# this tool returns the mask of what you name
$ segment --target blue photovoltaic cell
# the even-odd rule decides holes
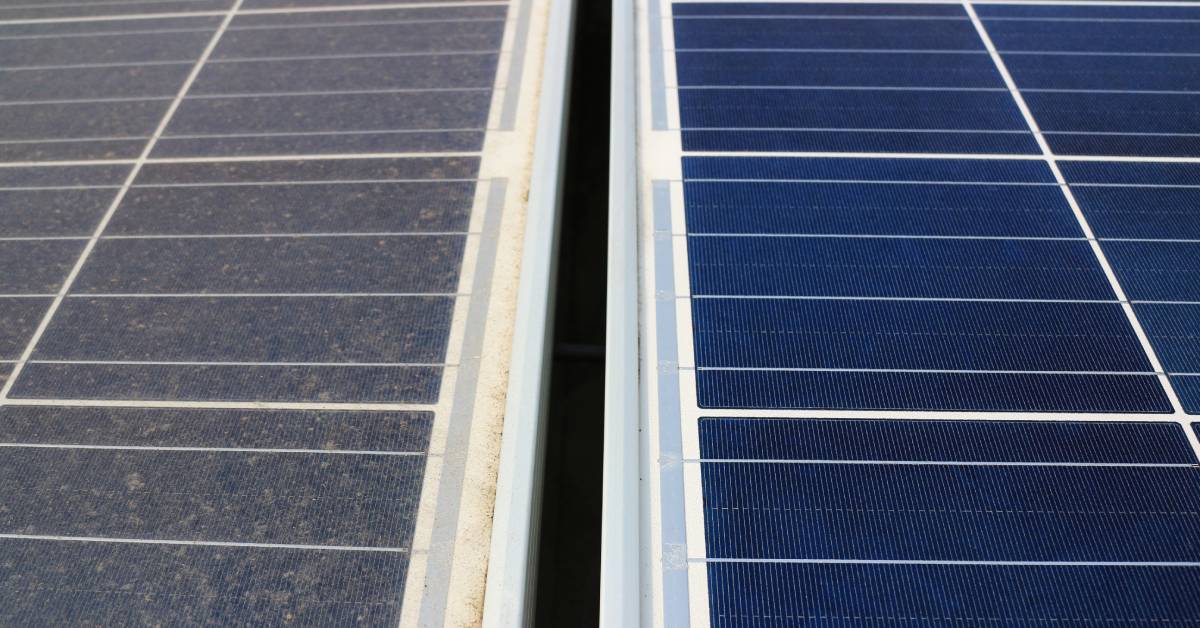
[[[1200,304],[1166,303],[1139,303],[1134,306],[1135,311],[1163,366],[1169,373],[1200,373]]]
[[[1171,375],[1170,381],[1179,398],[1185,412],[1189,414],[1200,414],[1200,376],[1185,376]]]
[[[789,15],[794,16],[895,16],[918,17],[965,17],[964,11],[957,5],[864,3],[860,4],[830,3],[692,3],[684,2],[671,5],[674,16],[714,16],[718,15],[763,16]]]
[[[1171,405],[1155,375],[892,372],[699,370],[697,374],[698,402],[701,408],[788,408],[801,409],[985,411],[1170,413]],[[1194,400],[1200,404],[1200,387],[1196,387]]]
[[[1014,51],[1031,52],[1092,52],[1107,53],[1130,52],[1157,53],[1200,53],[1200,22],[1142,22],[1066,20],[1001,20],[984,18],[983,24],[999,52],[1006,53]]]
[[[681,134],[683,151],[823,152],[860,152],[869,151],[906,153],[1020,154],[1033,155],[1041,152],[1032,134],[1022,132],[998,131],[994,132],[974,131],[951,132],[933,131],[857,131],[835,130],[801,131],[779,130],[748,131],[684,130]]]
[[[1089,19],[1120,20],[1195,20],[1200,18],[1195,7],[1106,5],[1101,4],[1077,5],[1065,4],[1061,5],[1023,4],[980,4],[973,7],[978,15],[983,18],[1040,18],[1044,19],[1065,18],[1069,20]],[[1129,26],[1137,27],[1136,22]]]
[[[1102,247],[1118,279],[1130,300],[1167,301],[1200,301],[1200,242],[1186,242],[1104,241]]]
[[[682,159],[684,180],[710,179],[721,180],[754,180],[916,182],[1031,183],[1056,184],[1053,174],[1043,161],[1033,160],[856,158],[722,157],[704,157],[686,156]],[[1200,166],[1190,166],[1190,180],[1200,186]],[[1090,162],[1076,162],[1070,166],[1115,165]]]
[[[1087,241],[1047,240],[785,237],[706,237],[689,237],[688,246],[692,293],[698,295],[907,297],[936,298],[1045,299],[1110,300],[1116,298]]]
[[[1043,237],[1083,238],[1078,222],[1057,186],[1042,184],[970,184],[841,182],[835,183],[684,181],[685,210],[688,232],[694,234],[746,233],[787,234]]]
[[[845,419],[739,418],[700,418],[699,423],[700,455],[705,459],[900,461],[1150,464],[1195,464],[1197,460],[1180,426],[1175,423],[1128,422],[1002,421]]]
[[[692,300],[697,366],[703,368],[927,369],[954,370],[1148,372],[1152,369],[1119,304],[1113,303],[1077,303],[940,301],[727,299],[705,298]]]
[[[707,551],[708,558],[905,560],[1046,561],[1199,561],[1200,546],[1193,541],[1200,504],[1200,468],[1193,466],[1093,466],[846,464],[701,462]]]
[[[679,91],[680,120],[684,129],[716,128],[721,129],[765,128],[842,129],[968,130],[992,131],[1001,130],[1028,132],[1027,126],[1007,91],[903,90],[837,90],[821,89],[787,90],[686,88]]]
[[[956,54],[937,53],[877,52],[710,51],[682,51],[676,54],[676,80],[681,87],[704,86],[853,86],[1006,88],[990,56],[983,52]]]
[[[1052,151],[1057,155],[1131,156],[1158,157],[1192,157],[1200,155],[1200,135],[1181,135],[1177,134],[1155,135],[1107,133],[1101,134],[1087,133],[1079,134],[1068,134],[1045,132],[1044,136]]]
[[[1144,90],[1200,90],[1200,57],[1188,56],[1067,55],[1007,54],[1004,58],[1005,64],[1017,85],[1025,94],[1031,89]]]
[[[1200,613],[1200,596],[1189,594],[1200,587],[1200,568],[1187,566],[1014,565],[711,563],[707,567],[712,626],[720,628],[756,628],[803,625],[854,626],[997,625],[1038,628],[1050,625],[1189,625]]]
[[[1068,183],[1124,184],[1131,185],[1159,185],[1200,186],[1200,164],[1193,163],[1149,162],[1135,162],[1073,161],[1066,160],[1058,162],[1060,169]]]
[[[1096,236],[1102,238],[1174,239],[1200,239],[1200,187],[1153,187],[1093,186],[1077,184],[1072,186],[1072,193]]]
[[[1200,94],[1039,92],[1024,92],[1024,99],[1044,132],[1107,132],[1133,134],[1194,133],[1200,126]]]
[[[850,17],[830,19],[776,18],[748,19],[744,18],[674,19],[675,47],[680,50],[711,49],[775,49],[812,50],[816,49],[919,50],[979,51],[984,48],[972,24],[964,15],[962,19],[914,19],[898,20]]]

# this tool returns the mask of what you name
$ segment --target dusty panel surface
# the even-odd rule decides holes
[[[130,0],[40,3],[1,0],[0,10],[0,262],[6,270],[0,282],[0,450],[0,623],[7,625],[430,625],[471,623],[479,618],[494,474],[540,63],[545,6],[537,1],[406,3],[252,0]]]

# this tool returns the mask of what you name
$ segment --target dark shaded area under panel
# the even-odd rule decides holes
[[[1045,163],[1039,160],[931,159],[868,158],[716,157],[688,157],[682,159],[685,180],[710,179],[716,180],[803,181],[966,183],[1027,183],[1056,184],[1055,178]],[[1092,162],[1078,162],[1083,167]],[[1200,170],[1195,175],[1200,182]]]
[[[5,68],[58,66],[69,65],[128,64],[174,62],[194,64],[215,32],[217,24],[213,22],[211,29],[183,32],[170,32],[153,34],[143,33],[131,35],[115,34],[102,34],[64,38],[51,36],[37,39],[0,39],[0,58],[5,59]],[[136,27],[144,27],[146,23],[138,22]]]
[[[1191,539],[1200,507],[1200,469],[1193,467],[1076,466],[751,463],[701,463],[707,554],[709,558],[1114,562],[1197,562],[1200,549]]]
[[[438,400],[442,371],[440,367],[359,366],[99,364],[34,363],[27,363],[10,394],[13,398],[60,399],[213,401],[247,401],[385,403],[431,404]]]
[[[66,3],[48,2],[43,6],[39,6],[35,3],[22,2],[22,6],[0,6],[0,20],[64,18],[78,18],[129,15],[138,15],[200,11],[222,11],[228,9],[232,0],[171,0],[162,2],[106,2],[90,3],[82,2]]]
[[[282,96],[190,98],[184,100],[167,130],[167,136],[245,133],[249,134],[325,132],[482,129],[486,122],[491,98],[490,89],[446,92],[373,93]]]
[[[118,538],[141,538],[404,548],[410,545],[426,460],[423,455],[339,454],[20,448],[8,448],[0,461],[0,495],[6,507],[0,514],[0,530],[10,533]]]
[[[904,52],[889,51],[885,52],[709,51],[680,51],[675,54],[677,81],[681,87],[728,86],[856,86],[879,87],[970,87],[974,88],[1003,87],[1003,82],[990,56],[982,51],[959,54]]]
[[[154,65],[26,70],[0,70],[0,101],[24,101],[66,99],[133,98],[142,97],[174,97],[179,90],[192,66],[191,62],[169,65]]]
[[[1048,51],[1060,52],[1143,53],[1200,53],[1200,24],[1195,21],[1158,21],[1130,22],[1099,20],[985,20],[984,25],[996,47],[1002,54],[1011,51],[1043,52]]]
[[[1200,242],[1157,242],[1103,241],[1101,246],[1128,298],[1132,300],[1165,301],[1200,301]]]
[[[0,442],[105,446],[250,448],[424,453],[427,449],[433,417],[433,412],[316,411],[229,409],[9,406],[0,409]]]
[[[696,366],[701,367],[748,368],[915,369],[955,370],[1152,372],[1151,366],[1119,303],[860,300],[733,299],[695,298],[692,303]]]
[[[612,10],[609,1],[577,3],[575,24],[562,190],[556,285],[554,292],[554,349],[551,355],[548,404],[545,428],[545,462],[541,474],[542,506],[536,524],[539,531],[534,626],[585,626],[597,623],[600,604],[600,538],[603,441],[604,355],[608,197],[609,127],[595,121],[608,119],[611,27]]]
[[[294,57],[325,55],[351,55],[458,52],[495,52],[500,50],[504,28],[504,21],[365,24],[334,26],[313,23],[303,27],[288,23],[281,16],[277,22],[290,28],[238,30],[240,20],[234,20],[231,29],[225,32],[213,54],[213,59]],[[337,21],[337,13],[324,13],[326,21]]]
[[[444,359],[454,299],[450,297],[156,297],[102,298],[70,297],[63,302],[32,357],[37,360],[190,361],[414,363],[440,363]]]
[[[1101,412],[1170,413],[1173,409],[1155,375],[964,373],[698,370],[697,374],[698,402],[702,408],[758,408],[965,411]]]
[[[828,152],[887,152],[993,154],[1039,154],[1040,150],[1032,135],[1026,132],[994,132],[972,131],[953,132],[820,130],[816,131],[766,130],[759,131],[745,130],[685,130],[681,132],[683,151]]]
[[[72,290],[77,293],[143,293],[150,294],[221,293],[456,293],[466,236],[404,236],[341,236],[281,238],[200,238],[102,239],[94,249]],[[5,250],[0,246],[0,262]]]
[[[121,207],[105,230],[106,235],[326,233],[443,232],[466,232],[477,186],[473,181],[432,181],[342,183],[212,184],[200,186],[151,187],[135,186],[124,197]],[[0,191],[0,206],[5,194]]]
[[[0,240],[0,267],[5,271],[0,273],[0,293],[15,294],[52,294],[57,292],[85,246],[86,240]]]
[[[1166,422],[1009,421],[845,419],[721,418],[700,418],[698,426],[701,458],[709,459],[898,461],[1149,464],[1196,464],[1196,458],[1180,425]]]
[[[1114,292],[1087,241],[1042,240],[802,237],[694,236],[687,239],[692,294],[701,295],[812,296],[952,298],[1114,300]]]
[[[845,17],[833,19],[766,18],[762,19],[715,18],[711,19],[677,19],[673,20],[675,47],[680,50],[697,49],[825,49],[982,50],[983,46],[972,24],[965,15],[960,19],[913,19],[899,20]]]
[[[1093,55],[1060,55],[1006,54],[1004,58],[1005,65],[1019,88],[1025,91],[1032,89],[1129,90],[1200,90],[1200,59],[1194,56]],[[1194,14],[1200,18],[1200,12]]]
[[[48,298],[0,298],[0,360],[14,360],[19,359],[38,325],[48,309],[53,299]],[[0,366],[0,372],[6,373],[10,370],[8,365]]]
[[[420,157],[416,158],[364,158],[290,161],[286,160],[236,162],[149,164],[139,171],[137,185],[156,184],[227,183],[364,180],[403,180],[474,179],[478,174],[479,161],[478,157]]]
[[[1134,305],[1134,310],[1164,369],[1170,373],[1200,373],[1200,321],[1200,304],[1166,303],[1140,303]]]
[[[221,94],[386,89],[473,88],[492,88],[494,81],[498,53],[399,57],[367,57],[340,59],[301,59],[270,61],[208,62],[190,90],[190,95]]]
[[[679,90],[680,127],[687,129],[719,128],[724,129],[867,129],[1013,131],[1026,131],[1027,127],[1010,94],[1005,90],[989,91],[944,90],[812,89],[797,90],[753,89],[684,88]]]
[[[65,236],[90,237],[118,191],[115,186],[108,188],[55,189],[14,189],[0,190],[0,232],[10,237]]]
[[[4,539],[0,541],[0,579],[6,586],[0,589],[0,623],[11,625],[121,625],[144,624],[181,625],[198,624],[279,625],[284,624],[341,626],[397,624],[408,561],[407,553],[105,543]]]
[[[739,563],[711,563],[707,565],[712,626],[723,628],[794,626],[798,621],[847,626],[910,626],[916,624],[955,623],[969,624],[996,623],[1024,628],[1032,628],[1052,623],[1109,624],[1185,624],[1200,614],[1200,603],[1196,596],[1178,594],[1200,587],[1200,569],[1193,567],[1032,565],[906,565]]]
[[[847,182],[782,182],[684,181],[684,193],[688,233],[719,233],[901,235],[1029,237],[1083,237],[1078,223],[1058,186],[1039,184],[959,184]]]
[[[1073,184],[1071,190],[1095,235],[1100,238],[1191,239],[1200,241],[1200,188],[1091,186],[1082,184]]]
[[[313,132],[251,135],[204,135],[162,138],[155,146],[153,157],[223,156],[336,155],[353,153],[448,152],[481,150],[485,132],[481,129],[477,131],[383,131]]]

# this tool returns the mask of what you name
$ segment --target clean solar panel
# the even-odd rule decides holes
[[[768,626],[783,625],[893,626],[943,623],[1184,625],[1200,619],[1193,592],[1200,564],[1194,545],[1200,467],[1189,413],[1200,413],[1200,286],[1197,282],[1197,71],[1200,7],[1088,3],[673,2],[645,0],[649,128],[641,130],[648,223],[649,340],[642,358],[659,366],[650,377],[653,508],[657,622],[667,625]]]
[[[0,625],[431,625],[479,617],[484,575],[475,559],[464,573],[457,551],[474,557],[488,535],[492,503],[461,502],[467,471],[493,481],[500,410],[474,407],[476,390],[503,391],[507,347],[483,361],[484,321],[510,318],[516,276],[494,272],[495,259],[517,260],[520,245],[509,224],[521,224],[537,71],[544,12],[532,2],[375,2],[312,0],[0,0],[0,265],[0,449]],[[484,147],[491,133],[504,134],[505,155]],[[469,460],[467,443],[489,460]]]

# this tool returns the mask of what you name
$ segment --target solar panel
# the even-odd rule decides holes
[[[0,625],[468,625],[481,617],[498,456],[516,296],[521,243],[543,59],[547,12],[541,2],[370,2],[358,0],[0,0],[0,305]]]
[[[644,484],[642,588],[653,590],[643,623],[670,626],[866,625],[1189,623],[1200,617],[1193,594],[1200,567],[1192,542],[1200,483],[1193,415],[1200,412],[1196,211],[1200,150],[1196,143],[1200,5],[1123,2],[744,2],[642,0],[638,3],[638,186],[641,197]]]

